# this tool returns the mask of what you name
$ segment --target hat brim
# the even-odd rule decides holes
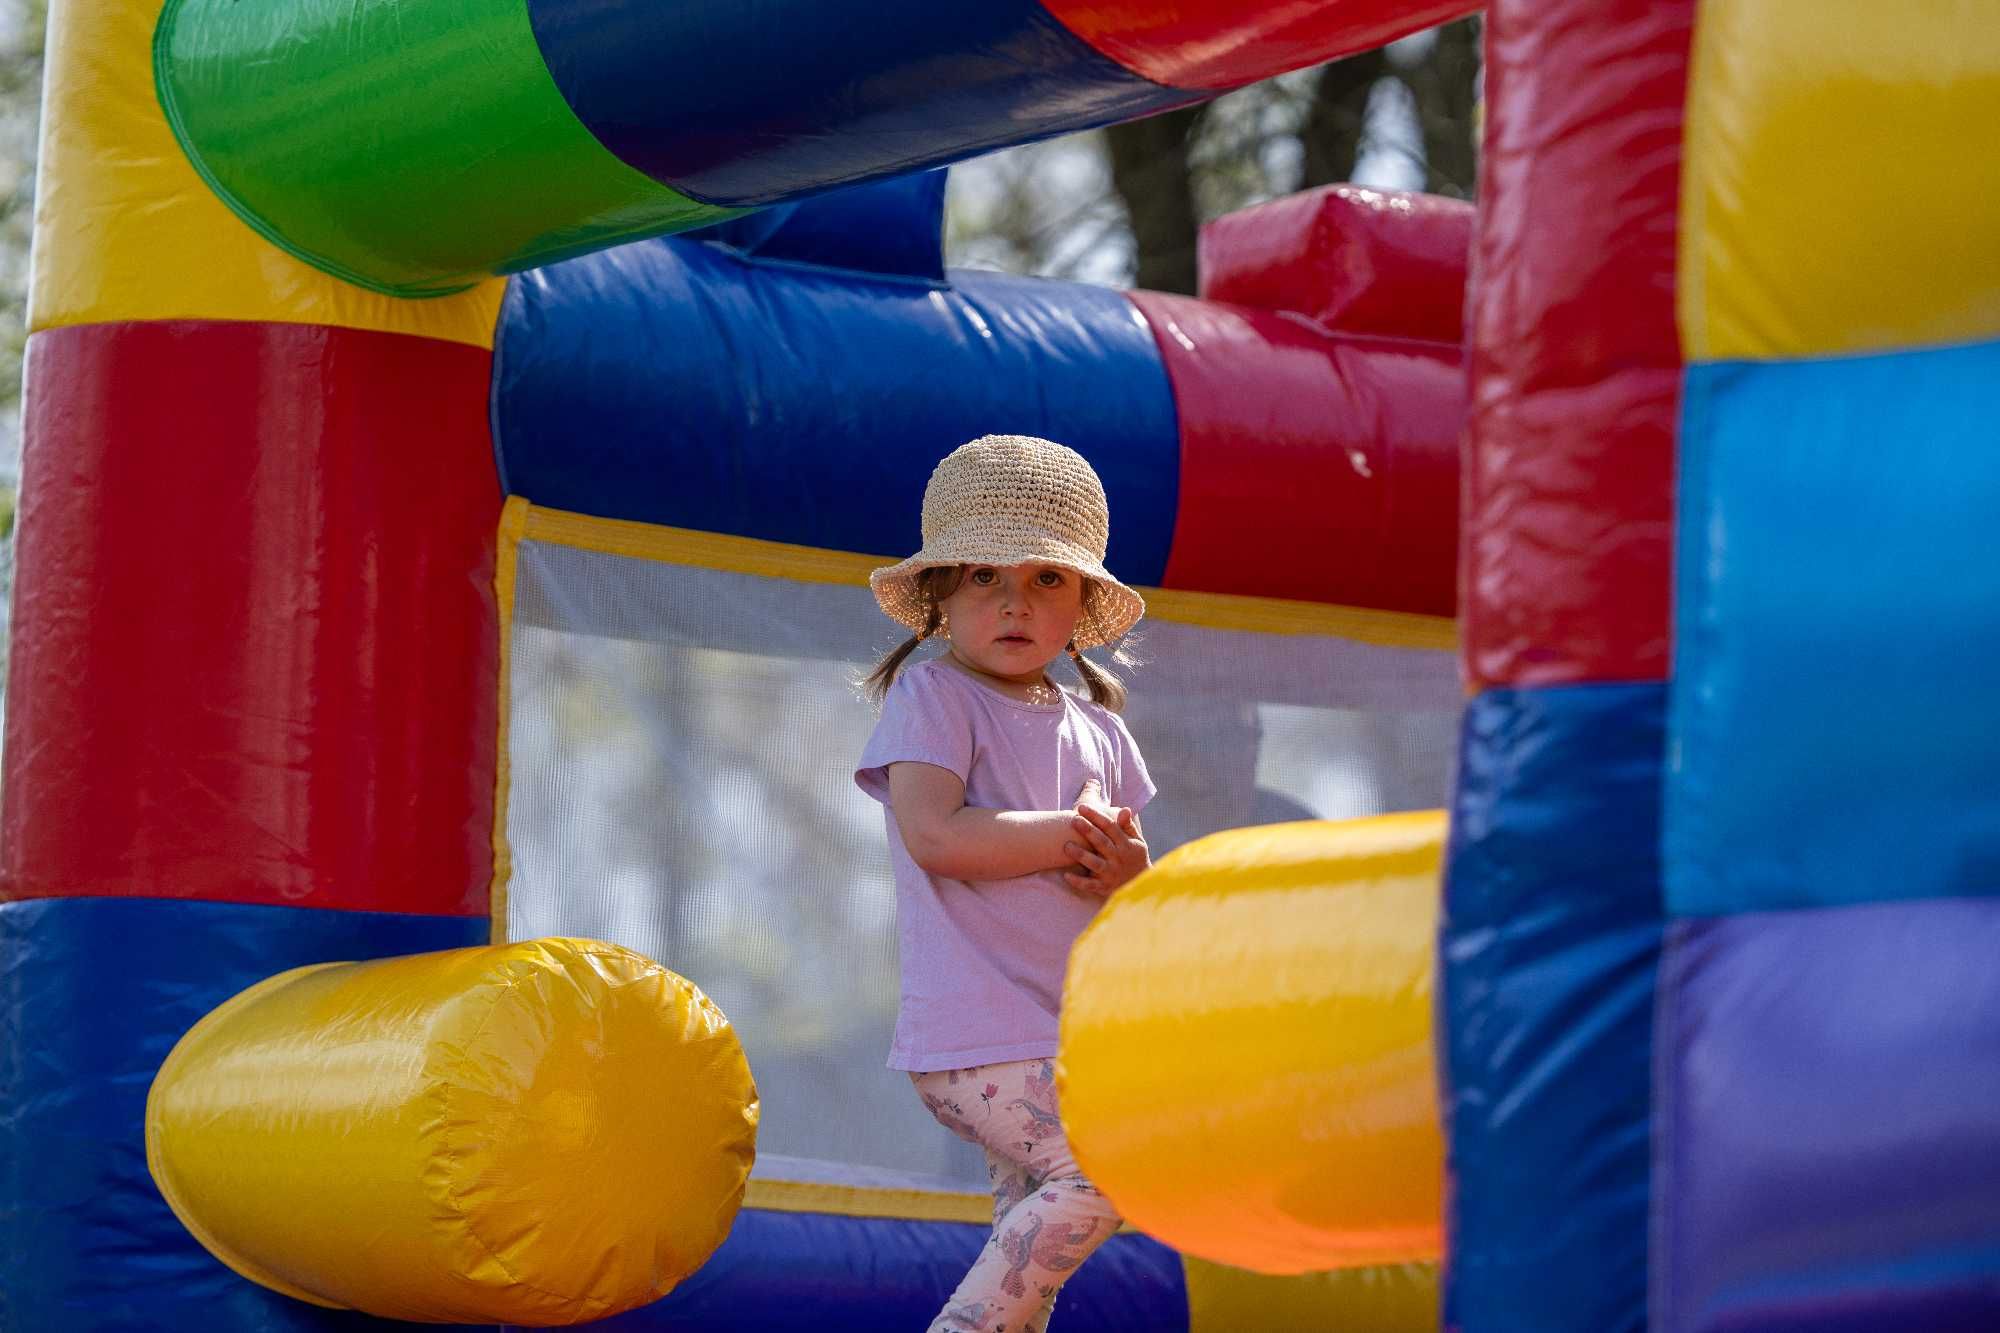
[[[1111,575],[1099,561],[1075,547],[1047,536],[1029,548],[1002,552],[927,548],[904,561],[872,571],[868,581],[883,612],[915,633],[924,631],[926,609],[917,581],[925,569],[966,565],[1008,566],[1025,563],[1056,564],[1073,570],[1094,584],[1094,592],[1087,595],[1072,638],[1078,651],[1113,643],[1130,631],[1145,614],[1145,602],[1137,592]]]

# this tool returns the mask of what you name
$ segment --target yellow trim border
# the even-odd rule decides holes
[[[573,513],[528,505],[521,539],[670,564],[806,582],[866,586],[869,571],[896,562],[897,557],[838,551]],[[1292,600],[1154,588],[1140,588],[1151,618],[1206,628],[1259,633],[1335,637],[1382,647],[1455,652],[1458,646],[1456,621],[1452,618]]]
[[[743,1207],[771,1211],[832,1214],[857,1217],[964,1223],[991,1226],[994,1203],[990,1196],[969,1192],[943,1192],[752,1178],[747,1182]]]
[[[992,1225],[993,1200],[989,1195],[972,1192],[939,1191],[752,1177],[747,1183],[742,1206],[768,1211],[827,1214],[854,1217],[975,1224],[985,1228]],[[1134,1226],[1123,1224],[1120,1233],[1136,1233]]]
[[[519,547],[528,526],[533,506],[520,497],[510,497],[505,501],[498,533],[494,579],[498,629],[497,686],[498,695],[494,806],[491,837],[492,875],[489,888],[490,944],[508,943],[508,891],[511,878],[511,847],[506,835],[511,783],[510,744],[511,710],[511,644],[516,596]]]

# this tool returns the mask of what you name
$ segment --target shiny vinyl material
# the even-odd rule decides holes
[[[736,207],[774,204],[846,184],[885,179],[1004,147],[1189,105],[1227,89],[1374,45],[1472,9],[1464,0],[1378,0],[1342,5],[1245,7],[1205,0],[1167,6],[1002,0],[940,6],[925,0],[741,0],[723,5],[537,0],[513,4],[379,0],[302,7],[171,0],[158,31],[159,94],[190,157],[250,226],[311,263],[377,290],[421,295],[634,239],[704,225]]]
[[[1871,904],[1677,921],[1669,929],[1660,982],[1656,1170],[1661,1183],[1653,1220],[1652,1333],[1878,1333],[1988,1333],[2000,1325],[2000,971],[2000,901],[1984,898]]]
[[[1460,435],[1465,409],[1463,352],[1456,344],[1335,334],[1293,315],[1137,290],[1128,296],[1150,323],[1173,387],[1180,429],[1180,488],[1165,586],[1450,616],[1454,613]]]
[[[1128,119],[1200,100],[1203,94],[1148,81],[1095,50],[1056,22],[1037,0],[941,4],[931,0],[734,0],[726,4],[665,4],[643,0],[526,0],[525,7],[552,81],[580,119],[619,159],[695,198],[726,205],[767,205],[835,186],[906,174],[1009,145]]]
[[[155,38],[159,101],[187,158],[220,198],[259,234],[311,265],[364,288],[402,297],[459,291],[484,278],[645,235],[718,221],[729,211],[693,200],[618,160],[581,124],[549,78],[524,5],[472,0],[374,0],[340,5],[238,4],[231,0],[167,0]]]
[[[1301,313],[1335,331],[1462,343],[1468,272],[1475,213],[1472,204],[1439,196],[1342,184],[1285,196],[1228,214],[1203,226],[1199,238],[1200,295],[1203,299]]]
[[[156,1183],[187,1228],[236,1272],[301,1300],[398,1318],[556,1324],[604,1316],[657,1299],[703,1262],[728,1233],[753,1156],[759,1103],[730,1023],[693,985],[627,949],[592,941],[551,939],[366,962],[320,964],[278,974],[224,1002],[184,1036],[159,1070],[146,1106],[147,1162]]]
[[[2000,435],[1993,418],[2000,342],[1875,356],[1693,366],[1688,373],[1682,441],[1677,643],[1665,809],[1666,903],[1677,916],[1949,896],[2000,896],[2000,807],[1994,775],[1995,666],[2000,656]]]
[[[1064,1125],[1081,1166],[1131,1223],[1194,1256],[1262,1273],[1285,1274],[1436,1258],[1441,1254],[1443,1158],[1432,1041],[1433,956],[1445,819],[1438,811],[1338,822],[1308,822],[1231,830],[1183,846],[1112,898],[1074,947],[1065,986],[1058,1082]]]
[[[1465,672],[1474,686],[1663,680],[1669,671],[1675,426],[1682,365],[1674,308],[1683,113],[1694,0],[1522,0],[1495,4],[1486,16],[1486,127],[1468,323],[1471,397],[1461,543]]]
[[[1475,1333],[1645,1333],[1651,1165],[1653,1004],[1661,934],[1659,812],[1666,689],[1657,683],[1484,691],[1466,709],[1440,940],[1445,1113],[1450,1139],[1450,1255],[1445,1280],[1445,1326]]]
[[[995,429],[1047,435],[1077,447],[1101,474],[1115,514],[1108,567],[1132,584],[1448,617],[1454,613],[1460,432],[1464,415],[1463,351],[1454,342],[1340,334],[1290,314],[1181,297],[940,268],[937,177],[844,190],[689,236],[662,238],[521,275],[510,284],[497,342],[492,415],[507,490],[549,508],[843,551],[915,550],[922,485],[936,459],[957,443]],[[1316,305],[1329,288],[1364,322],[1381,323],[1391,307],[1437,332],[1462,280],[1465,216],[1418,199],[1407,225],[1383,223],[1361,243],[1368,263],[1331,284],[1315,280],[1310,261],[1251,260],[1230,270],[1275,304]],[[1221,254],[1281,254],[1299,241],[1290,214],[1255,210],[1231,227]]]
[[[203,319],[294,322],[414,334],[490,348],[504,283],[490,280],[452,298],[413,303],[363,289],[330,276],[261,238],[229,209],[195,170],[174,137],[155,90],[152,45],[162,0],[98,0],[56,6],[48,29],[29,317],[30,329],[126,321]],[[302,6],[281,7],[296,17]]]
[[[1189,1333],[1305,1333],[1312,1329],[1353,1330],[1357,1333],[1436,1333],[1439,1329],[1439,1264],[1414,1262],[1340,1269],[1289,1277],[1273,1277],[1192,1258],[1185,1259]]]
[[[134,895],[472,916],[486,913],[497,732],[497,618],[491,584],[500,504],[482,401],[491,353],[458,342],[292,323],[150,321],[47,329],[31,336],[0,838],[0,896]]]
[[[549,508],[828,549],[874,553],[918,549],[922,490],[935,462],[963,441],[994,431],[1048,435],[1078,448],[1099,472],[1115,514],[1109,568],[1133,584],[1157,585],[1166,565],[1177,496],[1177,433],[1173,394],[1148,329],[1122,294],[1088,286],[982,273],[953,273],[950,285],[763,261],[719,244],[671,236],[519,276],[504,303],[491,401],[505,488]],[[873,187],[885,226],[908,226],[885,187]],[[816,209],[808,204],[770,239],[779,244]]]
[[[792,265],[859,275],[881,275],[943,285],[948,281],[944,266],[944,217],[948,173],[942,169],[896,177],[882,182],[834,191],[805,201],[755,211],[687,235],[687,240],[702,239],[725,245],[743,257],[769,265]]]
[[[1126,67],[1160,83],[1217,91],[1374,47],[1474,10],[1468,0],[1344,0],[1340,3],[1277,3],[1258,6],[1235,0],[1041,0],[1044,7],[1073,32]]]
[[[2000,15],[1985,3],[1880,4],[1877,0],[1704,0],[1696,30],[1694,74],[1688,96],[1687,167],[1678,295],[1689,360],[1822,356],[1974,341],[2000,334],[2000,153],[1973,128],[2000,124]]]

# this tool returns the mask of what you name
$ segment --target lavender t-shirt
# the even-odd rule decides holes
[[[930,875],[907,852],[889,800],[887,765],[914,760],[947,769],[962,778],[968,807],[1049,812],[1071,807],[1086,777],[1098,777],[1109,804],[1141,809],[1156,791],[1134,741],[1116,713],[1066,692],[1058,703],[1037,704],[1014,700],[943,663],[928,661],[905,669],[890,690],[854,777],[861,789],[883,804],[897,894],[902,1000],[888,1065],[893,1069],[926,1072],[1055,1055],[1061,992],[1070,947],[1104,900],[1070,889],[1057,869],[1015,879],[971,882]]]

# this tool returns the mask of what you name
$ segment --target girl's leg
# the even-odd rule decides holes
[[[993,1219],[996,1229],[1005,1214],[1040,1184],[1019,1164],[989,1150],[985,1153],[990,1189],[994,1200]]]
[[[992,1238],[931,1328],[931,1333],[1028,1333],[1041,1327],[1063,1280],[1118,1228],[1119,1220],[1107,1200],[1084,1178],[1071,1155],[1057,1117],[1052,1060],[1037,1060],[912,1076],[920,1094],[942,1124],[1022,1171],[1035,1186],[998,1216]]]
[[[1042,1182],[1032,1177],[1023,1166],[987,1149],[985,1155],[989,1180],[994,1201],[993,1220],[995,1235],[1000,1232],[1005,1215],[1031,1192],[1041,1187]],[[1023,1333],[1045,1333],[1053,1303],[1052,1297],[1038,1312],[1023,1325]]]

